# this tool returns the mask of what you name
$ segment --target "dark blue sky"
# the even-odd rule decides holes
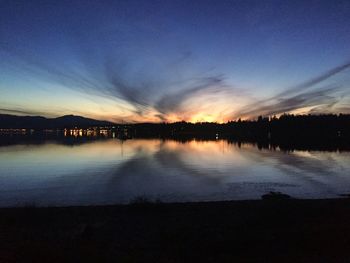
[[[286,112],[301,113],[350,113],[350,79],[348,65],[350,61],[350,1],[13,1],[0,1],[0,111],[4,113],[55,116],[72,113],[102,119],[130,121],[172,121],[179,120],[202,121],[224,121],[237,118],[253,118],[259,115],[272,115]]]

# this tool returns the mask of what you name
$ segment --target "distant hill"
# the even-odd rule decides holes
[[[101,121],[74,115],[66,115],[61,117],[55,118],[47,118],[40,116],[20,116],[4,114],[0,114],[0,128],[20,128],[43,129],[65,128],[78,127],[103,126],[113,125],[113,123],[105,121]]]

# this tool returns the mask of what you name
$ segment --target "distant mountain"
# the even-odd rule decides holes
[[[74,115],[66,115],[61,117],[55,118],[47,118],[39,116],[18,116],[14,115],[0,114],[0,128],[20,128],[43,129],[68,128],[77,127],[103,126],[113,125],[113,123],[105,121],[101,121]]]

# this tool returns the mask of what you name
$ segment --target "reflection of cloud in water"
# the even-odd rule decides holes
[[[281,175],[287,175],[304,187],[308,185],[318,191],[322,191],[329,194],[332,193],[337,194],[339,185],[336,185],[337,181],[336,178],[341,179],[342,173],[339,173],[339,169],[343,171],[347,169],[338,160],[337,153],[327,152],[304,152],[300,151],[290,152],[272,151],[266,150],[256,151],[256,149],[246,152],[250,159],[263,164],[267,164],[268,163],[280,171]]]
[[[161,196],[166,199],[170,196],[189,196],[193,194],[196,187],[200,187],[201,191],[205,191],[205,189],[212,189],[218,187],[220,181],[220,177],[214,177],[211,171],[207,171],[192,167],[182,160],[181,152],[175,151],[170,151],[160,147],[160,150],[150,155],[145,155],[142,150],[132,158],[128,160],[121,165],[114,168],[109,172],[109,180],[107,186],[107,192],[112,195],[119,195],[122,193],[123,197],[130,196],[126,200],[138,195],[156,196]]]
[[[150,140],[129,140],[122,142],[114,139],[83,144],[72,147],[52,143],[27,146],[11,146],[0,149],[0,205],[12,203],[23,203],[29,200],[39,204],[89,204],[127,202],[137,196],[143,195],[168,201],[187,201],[241,199],[259,198],[263,194],[271,190],[281,191],[296,197],[326,197],[335,196],[340,193],[348,192],[350,164],[350,153],[322,152],[284,152],[277,150],[260,150],[252,145],[244,144],[240,146],[222,141],[192,141],[184,144],[174,141]]]
[[[170,191],[184,194],[188,191],[194,193],[194,189],[185,188],[186,184],[204,188],[209,184],[211,188],[215,186],[220,188],[224,183],[229,191],[266,191],[308,185],[324,192],[331,193],[337,193],[337,187],[321,179],[337,176],[337,171],[333,169],[337,164],[336,159],[323,152],[320,157],[310,153],[299,152],[287,153],[279,151],[260,150],[247,144],[239,149],[235,145],[230,145],[223,141],[199,142],[194,141],[185,144],[169,141],[160,143],[158,151],[154,151],[151,156],[139,155],[134,159],[130,160],[114,171],[111,186],[117,185],[117,189],[132,189],[134,193],[147,193],[157,188],[156,192],[163,192],[159,189],[165,186]],[[270,166],[276,170],[270,170],[274,177],[258,178],[259,174],[252,175],[246,166],[253,165]],[[244,176],[248,176],[248,181],[253,175],[258,182],[246,182]],[[227,181],[227,179],[237,177],[238,182]],[[286,180],[292,183],[284,183],[280,181]],[[176,176],[177,182],[172,181]]]

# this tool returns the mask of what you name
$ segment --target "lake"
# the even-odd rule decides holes
[[[283,151],[279,149],[260,149],[255,144],[233,143],[223,140],[202,141],[192,140],[185,142],[155,139],[134,139],[123,141],[111,138],[100,140],[94,140],[75,143],[65,143],[61,141],[50,140],[37,143],[21,143],[0,146],[0,206],[41,206],[86,205],[128,203],[140,197],[168,202],[260,199],[262,195],[270,191],[279,191],[297,198],[333,198],[350,193],[350,152],[290,151]]]

